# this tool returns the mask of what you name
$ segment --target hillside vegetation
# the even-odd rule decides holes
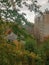
[[[38,48],[37,43],[37,42],[34,37],[25,30],[26,29],[22,27],[24,26],[19,25],[14,22],[6,22],[2,20],[0,20],[0,65],[49,65],[49,40],[45,41],[41,43],[38,44],[41,44]],[[9,34],[8,32],[10,28],[10,31],[14,33],[17,37],[17,39],[16,40],[12,40],[12,41],[6,38]]]

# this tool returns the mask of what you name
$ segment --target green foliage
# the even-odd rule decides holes
[[[35,39],[33,38],[35,37],[33,37],[29,34],[27,32],[23,27],[22,21],[24,21],[27,25],[31,26],[30,22],[29,24],[28,22],[23,15],[18,13],[18,11],[15,7],[15,3],[17,3],[18,6],[21,7],[21,1],[23,0],[16,0],[14,3],[13,0],[0,0],[0,2],[2,5],[3,6],[6,8],[5,10],[1,9],[2,7],[0,9],[0,65],[49,65],[49,40],[45,41],[40,45],[42,46],[37,47],[37,43]],[[8,41],[5,39],[6,35],[5,34],[6,30],[10,29],[8,28],[12,29],[12,33],[13,31],[16,35],[17,34],[19,40],[21,41],[21,40],[25,41],[25,50],[22,51],[21,49],[21,51],[16,49],[17,46],[12,42]],[[35,12],[40,12],[41,13],[39,9],[40,8],[38,4],[38,6],[34,3],[37,3],[37,1],[34,1],[33,5],[32,3],[30,7],[30,4],[28,8],[29,8],[29,10],[33,10]],[[11,19],[16,22],[13,23],[11,22],[7,22],[9,20],[7,20],[9,18]],[[4,21],[2,20],[2,16],[6,17],[5,18],[4,20],[6,20],[6,22]],[[13,10],[8,9],[12,6],[13,6]],[[15,19],[13,19],[14,16]],[[34,8],[33,6],[34,4]],[[9,2],[10,1],[12,2]],[[31,6],[31,9],[30,8]],[[2,14],[4,15],[1,15]]]
[[[35,48],[36,42],[33,37],[29,34],[28,34],[26,30],[19,25],[16,24],[11,22],[5,22],[1,21],[0,24],[0,32],[1,30],[0,35],[4,35],[4,37],[2,37],[2,40],[0,36],[0,65],[32,65],[36,63],[36,65],[39,61],[40,60],[41,62],[41,58],[38,56],[36,55],[38,54],[32,53],[36,51],[35,50],[36,46]],[[9,27],[15,34],[20,35],[19,37],[21,40],[19,41],[23,40],[21,38],[21,35],[24,36],[24,41],[26,42],[25,46],[26,45],[24,50],[21,50],[19,49],[18,51],[17,48],[16,44],[15,44],[12,42],[8,41],[5,39],[3,38],[6,37],[5,33],[7,29],[8,31]],[[26,49],[26,47],[28,51],[25,50]],[[3,34],[3,32],[4,32],[4,33]],[[17,43],[17,42],[16,41],[16,43]],[[27,46],[28,46],[29,47],[27,47]],[[22,47],[22,49],[23,49],[23,48]],[[30,52],[31,52],[31,53],[30,54]],[[37,60],[37,61],[36,62],[36,60]]]
[[[25,45],[25,49],[31,52],[35,52],[36,48],[36,40],[34,39],[27,39]]]
[[[30,34],[27,33],[27,31],[21,25],[17,24],[15,22],[13,23],[13,22],[3,22],[2,20],[0,20],[0,65],[33,65],[34,64],[34,65],[49,65],[49,39],[41,43],[41,45],[39,47],[37,47],[37,43],[36,40],[34,39],[34,37],[32,37]],[[11,41],[8,41],[6,39],[3,38],[6,37],[5,32],[6,32],[6,30],[8,30],[10,28],[12,30],[12,32],[14,32],[18,37],[20,39],[20,41],[22,40],[22,41],[25,41],[25,44],[24,44],[25,47],[24,47],[24,49],[22,48],[21,50],[19,49],[19,50],[17,50],[17,46],[12,42]],[[23,50],[22,49],[23,49]]]
[[[30,65],[31,64],[32,65],[34,63],[35,65],[36,59],[38,62],[41,58],[34,53],[30,53],[29,51],[21,51],[16,49],[16,46],[12,45],[11,46],[12,42],[11,44],[6,43],[2,43],[1,45],[0,43],[0,65]],[[30,62],[30,63],[29,64],[29,62]]]
[[[19,40],[24,40],[25,42],[27,38],[28,40],[29,36],[31,40],[33,38],[25,29],[24,27],[23,29],[23,26],[16,24],[13,23],[12,28],[13,32],[16,34],[17,34]]]
[[[5,14],[3,16],[6,18],[3,20],[7,20],[8,22],[8,18],[12,19],[12,21],[16,21],[16,23],[19,23],[17,24],[22,25],[22,21],[24,21],[26,24],[28,22],[23,15],[18,13],[18,11],[15,7],[15,3],[17,3],[18,6],[21,7],[21,4],[22,0],[16,0],[14,3],[14,0],[1,0],[0,3],[2,3],[4,9],[5,6],[6,10],[2,10],[2,8],[1,6],[0,12],[0,18],[2,18],[2,15],[1,14]],[[14,10],[9,9],[12,5],[13,9]],[[13,19],[14,16],[15,19]]]
[[[43,62],[45,65],[49,65],[49,39],[45,41],[41,43],[42,44],[38,47],[37,51],[38,55],[42,58]]]

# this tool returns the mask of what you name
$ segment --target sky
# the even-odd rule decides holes
[[[30,22],[34,23],[35,13],[32,11],[31,13],[27,8],[27,7],[23,5],[23,8],[19,9],[21,10],[20,13],[23,13],[21,12],[25,13],[26,13],[26,14],[25,18]],[[49,8],[49,5],[48,0],[38,0],[38,2],[41,6],[42,5],[41,9],[43,12],[45,8]],[[30,4],[31,2],[32,1],[28,0],[27,3]]]

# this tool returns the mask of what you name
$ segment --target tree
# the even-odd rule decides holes
[[[32,1],[32,4],[29,5],[29,4],[26,3],[26,1],[23,2],[23,0],[0,0],[0,4],[2,5],[0,6],[1,8],[0,8],[0,20],[2,17],[4,17],[4,20],[8,21],[8,20],[11,20],[11,21],[16,21],[18,24],[22,24],[22,20],[23,22],[27,23],[27,21],[24,16],[25,14],[20,14],[18,13],[20,10],[19,8],[23,8],[22,4],[23,4],[28,7],[28,8],[31,12],[32,10],[36,12],[39,11],[40,6],[39,5],[37,5],[37,0],[31,0]],[[18,9],[17,6],[19,7]],[[23,3],[22,2],[23,2]],[[12,9],[11,9],[12,8]]]
[[[3,16],[5,18],[3,19],[7,21],[10,20],[15,21],[20,24],[21,24],[22,19],[24,22],[24,20],[27,21],[24,17],[24,16],[19,14],[17,10],[18,10],[15,5],[17,3],[18,6],[21,7],[20,4],[21,6],[21,0],[15,0],[17,1],[11,0],[1,0],[0,3],[1,3],[0,14],[0,20]],[[9,8],[12,7],[12,10]],[[4,9],[3,10],[3,8],[4,8]]]

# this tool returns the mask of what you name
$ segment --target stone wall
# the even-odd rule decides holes
[[[37,39],[41,41],[43,41],[45,37],[46,39],[48,35],[49,37],[49,13],[44,12],[43,15],[40,15],[40,14],[35,17],[35,21],[34,30],[34,34],[36,38]]]

